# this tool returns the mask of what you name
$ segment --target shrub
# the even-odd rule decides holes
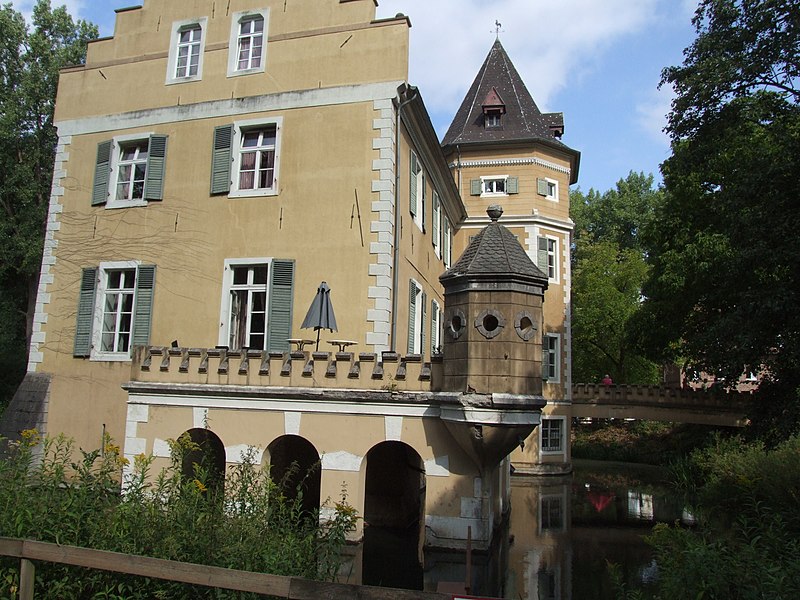
[[[172,443],[171,465],[152,476],[153,457],[138,456],[123,483],[118,476],[126,461],[109,439],[101,450],[75,452],[73,443],[63,437],[40,440],[34,431],[25,432],[20,443],[12,444],[10,456],[0,460],[0,535],[59,543],[251,571],[332,580],[338,572],[342,548],[357,516],[344,497],[333,506],[333,519],[321,524],[318,513],[309,514],[302,509],[302,491],[286,495],[281,485],[268,478],[267,469],[254,464],[255,451],[246,452],[241,463],[229,469],[223,488],[215,480],[215,474],[202,463],[195,464],[189,477],[182,468],[184,456],[198,450],[186,436]],[[39,563],[36,572],[36,598],[111,598],[115,599],[188,598],[243,598],[249,595],[104,572]],[[11,597],[18,580],[18,560],[0,561],[0,598]]]

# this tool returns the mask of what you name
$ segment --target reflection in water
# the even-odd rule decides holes
[[[631,588],[640,588],[653,584],[657,577],[658,569],[651,550],[642,538],[656,522],[682,522],[690,526],[695,521],[676,493],[663,482],[662,472],[658,469],[606,463],[584,463],[576,461],[575,473],[566,477],[513,477],[512,482],[512,513],[509,536],[508,567],[503,588],[491,591],[497,596],[527,600],[558,600],[611,599],[615,597],[608,577],[607,561],[619,565],[622,577]]]

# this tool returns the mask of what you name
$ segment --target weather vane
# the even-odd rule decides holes
[[[495,28],[496,28],[495,32],[498,40],[499,40],[499,35],[502,30],[502,25],[497,19],[495,22]]]

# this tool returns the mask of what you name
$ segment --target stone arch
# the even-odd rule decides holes
[[[319,453],[311,442],[298,435],[284,435],[275,439],[267,448],[270,466],[270,476],[276,484],[282,486],[284,495],[291,500],[296,500],[301,493],[301,505],[303,512],[307,515],[315,514],[320,509],[321,477],[321,467]]]
[[[425,513],[425,475],[424,464],[419,454],[407,444],[397,441],[388,441],[375,445],[366,456],[365,494],[364,503],[364,536],[362,578],[363,584],[410,589],[423,589],[422,550],[424,539]]]
[[[220,495],[224,490],[226,455],[224,445],[220,438],[211,430],[203,428],[192,428],[183,433],[179,439],[188,443],[182,444],[181,473],[184,480],[198,479],[201,474],[205,474],[203,484],[207,490],[212,490]]]

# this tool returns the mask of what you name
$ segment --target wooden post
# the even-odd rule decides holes
[[[472,573],[471,575],[472,567],[472,549],[471,526],[468,526],[467,535],[466,558],[465,592],[468,596],[471,592],[471,581]]]
[[[21,558],[20,579],[19,600],[33,600],[34,596],[35,570],[34,564],[29,559]]]

